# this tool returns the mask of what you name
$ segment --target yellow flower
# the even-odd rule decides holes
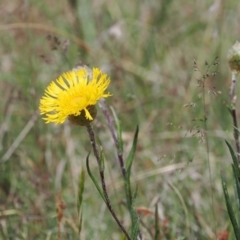
[[[97,68],[93,68],[91,75],[86,68],[82,68],[63,73],[59,78],[54,81],[52,81],[45,91],[45,95],[40,99],[40,114],[44,114],[47,115],[43,119],[48,123],[52,122],[58,124],[63,123],[67,118],[76,120],[76,117],[79,116],[81,120],[86,120],[88,123],[92,121],[96,115],[95,105],[100,98],[106,98],[112,95],[109,93],[104,93],[110,82],[109,77],[101,72],[101,70]],[[84,123],[79,125],[86,125]]]

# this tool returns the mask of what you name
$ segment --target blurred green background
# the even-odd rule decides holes
[[[119,0],[67,0],[50,0],[46,1],[28,0],[0,0],[0,162],[0,239],[57,239],[58,225],[56,205],[61,199],[65,205],[61,227],[62,239],[122,239],[120,232],[101,199],[89,177],[86,176],[85,189],[83,197],[83,228],[80,238],[78,233],[77,194],[78,179],[82,168],[85,168],[85,159],[91,148],[86,129],[72,126],[67,122],[62,125],[45,124],[38,112],[39,100],[48,84],[62,73],[82,64],[100,68],[111,77],[111,83],[109,91],[114,95],[106,100],[108,104],[114,108],[122,122],[125,154],[129,151],[136,126],[140,127],[138,146],[132,174],[133,186],[138,185],[138,197],[136,203],[139,213],[142,234],[147,239],[153,239],[150,234],[154,229],[154,206],[158,204],[161,233],[159,239],[216,239],[225,230],[232,232],[226,209],[220,181],[221,170],[230,184],[231,161],[223,139],[232,140],[232,121],[227,109],[229,101],[230,72],[226,58],[228,50],[239,38],[240,2],[236,0],[225,1],[221,0],[210,1],[134,0],[129,1]],[[101,142],[106,156],[107,187],[115,209],[125,226],[129,226],[129,217],[122,202],[124,198],[121,179],[121,173],[105,118],[99,107],[98,116],[93,125],[96,134]],[[199,119],[204,117],[203,106],[199,94],[201,90],[198,86],[197,79],[207,72],[206,60],[209,64],[218,56],[218,67],[210,67],[210,72],[217,70],[217,75],[206,79],[207,132],[209,137],[209,161],[205,142],[201,137],[206,134]],[[99,175],[95,158],[91,156],[92,171]],[[199,71],[194,71],[194,60],[196,61]],[[230,195],[234,191],[230,187]],[[232,234],[228,239],[234,239]],[[144,209],[149,211],[147,215]]]

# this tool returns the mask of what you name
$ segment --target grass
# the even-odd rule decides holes
[[[231,117],[227,109],[229,102],[230,73],[226,58],[228,50],[238,38],[240,3],[235,0],[225,2],[200,1],[196,2],[184,1],[136,1],[76,1],[35,1],[27,2],[2,0],[0,4],[0,73],[0,154],[0,159],[5,161],[0,166],[0,239],[56,239],[58,235],[58,216],[56,210],[56,204],[61,198],[65,206],[61,223],[62,239],[122,239],[122,235],[107,209],[89,176],[85,173],[85,185],[83,194],[82,209],[83,217],[81,238],[78,233],[79,222],[77,208],[78,182],[80,173],[85,166],[86,157],[91,148],[86,129],[72,126],[68,123],[60,126],[46,125],[36,112],[39,105],[39,100],[48,84],[62,73],[82,63],[99,67],[111,77],[110,91],[114,94],[106,103],[113,107],[122,123],[124,147],[124,160],[130,150],[135,129],[139,124],[139,133],[137,149],[132,168],[132,187],[138,186],[138,193],[135,205],[139,213],[141,231],[145,239],[152,239],[149,231],[153,234],[155,224],[154,219],[156,203],[158,207],[160,239],[217,239],[216,234],[224,230],[231,232],[229,239],[234,239],[230,222],[226,209],[221,183],[220,171],[224,172],[225,180],[230,183],[231,179],[231,158],[224,140],[233,141]],[[98,116],[93,125],[94,131],[104,150],[107,188],[115,210],[125,226],[130,226],[130,218],[123,203],[124,199],[124,190],[119,166],[110,133],[104,116],[99,107]],[[206,79],[206,98],[207,130],[209,145],[209,160],[205,144],[200,141],[203,127],[200,120],[204,115],[203,106],[199,97],[200,90],[196,80],[206,72],[205,60],[209,63],[218,56],[217,76]],[[92,153],[89,159],[92,171],[98,176],[98,168]],[[194,58],[201,73],[194,71]],[[196,105],[183,107],[191,102]],[[213,94],[213,89],[222,94]],[[229,187],[229,193],[233,193],[233,188]],[[238,85],[235,94],[239,95]],[[211,166],[211,179],[208,173]]]

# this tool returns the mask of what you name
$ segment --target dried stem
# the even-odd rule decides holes
[[[105,202],[110,212],[120,228],[125,235],[127,239],[128,240],[132,240],[123,226],[120,221],[117,217],[112,207],[107,191],[105,181],[104,170],[101,165],[101,161],[99,153],[97,147],[93,130],[91,125],[89,125],[88,124],[87,129],[90,139],[91,143],[94,153],[95,156],[99,166],[99,173],[100,175],[102,188],[105,199]]]
[[[111,120],[108,108],[104,99],[101,99],[100,101],[100,105],[107,120],[107,123],[109,128],[117,150],[118,158],[120,166],[122,171],[122,176],[123,174],[124,179],[126,179],[126,170],[124,164],[122,153],[122,152],[119,151],[119,143],[114,130],[113,124]]]
[[[236,73],[234,72],[232,72],[232,78],[230,92],[231,109],[231,113],[233,121],[234,131],[233,133],[236,147],[237,152],[237,156],[239,163],[240,161],[240,150],[239,137],[238,126],[236,112],[236,106],[235,108],[236,102],[235,90],[236,86]]]

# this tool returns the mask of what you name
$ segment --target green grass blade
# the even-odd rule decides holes
[[[119,120],[115,111],[111,106],[111,109],[113,114],[117,129],[117,133],[118,145],[118,151],[119,153],[123,153],[123,148],[122,133],[122,126],[120,120]]]
[[[98,183],[98,182],[92,173],[90,169],[89,162],[89,157],[90,153],[89,153],[86,159],[86,164],[88,173],[92,180],[100,195],[104,201],[105,203],[105,198],[103,193]]]
[[[92,6],[91,1],[85,0],[81,0],[83,1],[73,1],[71,2],[76,2],[75,13],[76,11],[76,16],[78,19],[79,26],[79,33],[81,33],[80,37],[85,41],[90,44],[94,44],[94,39],[98,38],[97,37],[97,25],[95,20],[94,22],[94,13],[92,10]]]
[[[83,218],[82,213],[80,215],[78,228],[79,232],[80,235],[82,228],[82,222]]]
[[[130,213],[131,213],[132,197],[131,193],[130,178],[126,178],[128,179],[124,179],[124,185],[126,194],[127,202],[127,206]]]
[[[137,197],[138,189],[138,187],[136,187],[136,189],[133,195],[133,201],[135,201]]]
[[[240,220],[240,183],[237,175],[237,171],[238,171],[234,166],[233,164],[232,167],[234,176],[235,188],[235,195],[237,199],[236,199],[237,201],[238,213],[237,217],[239,222]]]
[[[82,213],[81,209],[83,196],[85,180],[85,173],[83,168],[82,170],[79,177],[78,190],[78,191],[77,208],[79,220],[78,225],[79,234],[81,233],[82,227]]]
[[[139,224],[138,219],[137,217],[134,226],[133,224],[132,234],[132,238],[133,240],[137,240],[138,238],[139,228]]]
[[[132,222],[132,226],[134,226],[134,215],[132,211],[132,207],[134,196],[132,198],[131,187],[130,179],[131,173],[131,168],[135,153],[137,144],[138,132],[138,125],[134,136],[134,137],[132,146],[127,159],[126,166],[126,179],[124,179],[125,183],[125,187],[127,202],[128,208],[130,212]]]
[[[159,238],[159,234],[160,232],[159,227],[159,223],[158,210],[158,206],[156,203],[155,208],[155,233],[154,240],[158,240]]]
[[[229,142],[225,140],[226,143],[228,147],[233,161],[234,166],[235,170],[236,168],[238,179],[240,179],[240,176],[239,163],[235,153],[232,147]]]
[[[135,206],[135,202],[137,195],[138,189],[137,187],[133,195],[131,208],[130,212],[131,211],[132,227],[132,232],[131,236],[133,240],[137,240],[138,239],[139,229],[139,221],[136,210]]]
[[[126,165],[126,170],[128,175],[130,175],[131,168],[135,153],[136,149],[138,136],[139,128],[138,126],[137,126],[134,137],[131,149],[127,158]]]
[[[79,215],[80,211],[82,203],[84,189],[85,177],[85,173],[83,168],[82,170],[79,177],[78,190],[78,196],[77,207],[78,213]]]
[[[236,192],[238,199],[237,198],[239,204],[240,202],[240,184],[237,173],[238,170],[236,169],[234,165],[232,165],[232,167],[234,175],[235,184]]]
[[[228,213],[234,230],[235,236],[237,240],[240,240],[240,235],[239,228],[234,212],[231,202],[230,197],[229,199],[228,191],[226,185],[226,183],[223,176],[221,175],[222,182],[222,186],[224,193],[225,200],[227,208]]]

